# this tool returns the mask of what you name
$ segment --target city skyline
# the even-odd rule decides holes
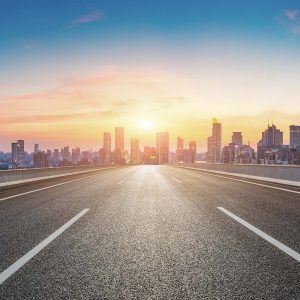
[[[83,145],[71,143],[67,141],[58,145],[52,145],[48,146],[36,141],[28,143],[27,139],[25,150],[28,152],[36,152],[36,147],[46,149],[60,149],[66,145],[71,148],[75,148],[77,147],[92,150],[96,150],[102,147],[103,145],[101,134],[109,134],[111,139],[110,146],[113,150],[119,149],[123,151],[126,149],[130,149],[132,139],[138,139],[139,143],[142,147],[147,146],[154,146],[156,142],[156,134],[163,131],[161,130],[154,131],[152,126],[146,128],[149,134],[152,135],[152,142],[148,143],[143,143],[143,136],[130,136],[127,132],[127,128],[122,126],[116,126],[109,130],[104,130],[99,136],[97,145],[93,147],[90,145],[83,146]],[[165,131],[169,133],[170,147],[170,151],[176,151],[178,144],[178,138],[182,138],[184,141],[183,147],[189,146],[187,140],[196,140],[198,152],[207,152],[208,148],[207,144],[207,140],[211,134],[211,122],[207,125],[210,126],[210,132],[206,135],[201,142],[193,137],[198,134],[192,134],[189,136],[180,136],[180,134],[175,134],[166,129]],[[258,139],[252,143],[246,138],[244,132],[239,128],[235,128],[224,140],[223,129],[227,125],[220,121],[222,125],[221,142],[221,147],[231,142],[233,137],[232,134],[242,134],[243,143],[251,146],[256,149],[258,143],[261,137],[264,126],[256,134]],[[291,127],[295,128],[295,133],[298,133],[299,129],[299,125],[295,124],[289,124],[286,131],[279,126],[278,126],[281,130],[282,134],[282,144],[288,145],[292,145]],[[9,152],[11,149],[11,144],[14,143],[13,140],[20,140],[20,136],[18,136],[14,139],[12,138],[6,146],[4,143],[0,144],[0,151]],[[274,125],[274,122],[269,122],[264,125],[268,127]],[[219,122],[217,118],[212,118],[212,124]],[[117,132],[121,129],[121,142]],[[110,134],[114,132],[113,136]],[[25,140],[22,136],[23,141]],[[120,147],[120,142],[122,146]]]
[[[37,143],[42,149],[53,149],[57,148],[59,149],[66,144],[73,148],[78,147],[88,149],[96,149],[101,148],[102,142],[101,133],[92,140],[91,144],[77,144],[69,140],[62,142],[58,142],[53,144],[49,143],[42,143],[43,139],[39,139],[38,144],[36,139],[27,139],[21,136],[22,140],[26,140],[26,150],[31,152],[31,147],[33,150]],[[159,130],[155,131],[154,128],[153,123],[149,126],[145,123],[144,128],[141,121],[140,125],[142,130],[138,131],[140,135],[135,135],[129,136],[128,129],[126,126],[126,132],[124,140],[124,146],[126,149],[130,149],[130,138],[138,138],[139,142],[142,146],[151,146],[155,145],[156,138],[155,133],[163,130]],[[256,140],[251,141],[243,130],[239,127],[234,127],[230,132],[227,125],[222,120],[223,128],[227,129],[224,135],[224,131],[222,131],[222,145],[228,144],[231,140],[233,132],[239,131],[243,133],[244,141],[245,144],[249,144],[256,149],[256,144],[260,140],[262,128],[274,123],[268,121],[253,135],[257,136]],[[207,138],[211,133],[211,121],[210,119],[206,127],[208,128],[207,135],[202,134],[200,139],[195,138],[200,135],[192,131],[192,132],[185,136],[184,135],[184,140],[195,140],[197,143],[197,149],[201,152],[207,152]],[[11,143],[15,140],[20,139],[20,135],[17,134],[10,138],[6,144],[2,138],[0,145],[0,151],[9,152],[11,149]],[[290,126],[297,126],[300,122],[288,125],[287,129],[282,128],[279,124],[279,126],[283,133],[283,144],[290,145]],[[174,152],[176,149],[176,139],[182,135],[169,131],[171,130],[166,129],[170,135],[170,149]],[[118,126],[114,126],[109,129],[102,131],[105,132],[114,132]],[[115,147],[115,134],[112,145]],[[146,140],[142,137],[147,136]],[[278,122],[273,122],[278,125]]]
[[[61,145],[66,139],[74,145],[97,147],[97,136],[99,132],[110,131],[118,124],[126,124],[128,136],[141,136],[142,144],[154,144],[155,138],[143,123],[155,124],[155,131],[164,130],[197,140],[200,149],[204,149],[210,129],[209,122],[215,115],[225,123],[223,140],[229,143],[232,132],[238,127],[253,145],[260,136],[255,133],[273,119],[287,136],[289,124],[299,124],[300,112],[298,105],[300,92],[298,71],[300,67],[299,1],[254,1],[243,3],[235,1],[201,1],[188,3],[177,0],[140,4],[124,1],[114,4],[104,1],[81,2],[76,5],[68,5],[68,1],[52,1],[46,4],[36,1],[17,3],[13,1],[2,3],[0,13],[1,68],[0,73],[0,101],[2,106],[0,139],[2,144],[8,144],[20,136],[33,145],[37,139],[46,147]]]

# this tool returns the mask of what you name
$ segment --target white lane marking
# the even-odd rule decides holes
[[[3,198],[0,199],[0,201],[2,201],[14,198],[25,195],[40,191],[55,187],[70,183],[85,179],[99,175],[100,174],[95,174],[93,175],[87,176],[80,178],[72,180],[57,184],[41,188],[37,189],[22,193],[10,196]]]
[[[44,240],[26,254],[23,256],[13,264],[1,273],[0,274],[0,284],[1,284],[12,275],[16,272],[31,259],[56,238],[61,234],[69,227],[85,214],[85,213],[89,211],[89,209],[84,209],[61,227]]]
[[[182,182],[178,179],[174,177],[172,177],[173,180],[180,184],[182,184]]]
[[[203,170],[194,169],[182,167],[180,167],[180,168],[193,170],[198,171],[205,174],[212,176],[223,178],[230,180],[246,183],[254,185],[266,187],[275,189],[283,191],[285,191],[293,193],[300,194],[300,191],[296,191],[283,188],[273,186],[269,185],[252,182],[245,180],[238,179],[234,178],[232,178],[225,176],[213,174],[207,171]],[[237,175],[238,177],[238,174]]]
[[[126,179],[127,178],[124,179],[117,183],[119,184],[119,185],[123,183]]]
[[[300,254],[285,245],[257,228],[254,226],[235,215],[226,209],[222,207],[216,207],[220,210],[247,228],[261,237],[273,245],[287,254],[299,262],[300,262]]]

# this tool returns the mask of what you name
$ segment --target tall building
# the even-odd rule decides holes
[[[51,150],[47,150],[46,155],[47,153],[47,158],[49,168],[51,165],[52,167],[53,162],[52,164],[52,151]]]
[[[169,149],[169,133],[167,132],[161,132],[156,134],[156,142],[157,160],[157,164],[163,164],[168,163]]]
[[[111,133],[105,132],[104,131],[103,138],[103,164],[106,165],[110,165],[111,163]]]
[[[219,123],[217,119],[213,119],[212,136],[208,137],[207,157],[207,161],[211,163],[217,163],[221,162],[222,133],[222,125],[223,124]]]
[[[49,167],[49,165],[47,153],[40,151],[38,153],[34,154],[34,168],[45,168]]]
[[[24,140],[19,140],[15,143],[12,143],[12,150],[11,157],[11,161],[15,166],[24,167],[25,165],[26,155],[24,147]]]
[[[13,143],[11,144],[12,148],[11,152],[12,152],[11,158],[11,162],[16,165],[20,163],[19,150],[19,144],[17,143]]]
[[[131,163],[135,163],[134,164],[140,163],[140,159],[139,155],[140,153],[139,144],[139,140],[137,138],[133,138],[132,140],[131,138],[131,154],[130,159]]]
[[[196,150],[196,142],[194,141],[190,141],[189,144],[190,160],[191,163],[194,163],[196,160],[197,151]]]
[[[39,152],[39,146],[40,145],[36,144],[34,146],[34,152],[35,154]]]
[[[63,150],[62,148],[62,152],[63,160],[66,161],[71,161],[71,154],[69,150],[69,146],[64,146]]]
[[[300,126],[292,125],[290,127],[290,146],[294,148],[300,146]]]
[[[232,137],[232,143],[236,145],[241,146],[243,145],[243,139],[242,132],[233,132]]]
[[[176,160],[177,162],[181,162],[183,161],[184,151],[184,139],[180,137],[177,137],[177,141],[176,156]]]
[[[121,164],[125,163],[124,152],[124,127],[115,127],[115,145],[114,156],[114,160],[116,164]]]
[[[52,163],[53,161],[53,166],[58,167],[59,165],[60,156],[59,153],[59,149],[54,149],[53,154],[53,158]]]
[[[266,130],[262,132],[262,136],[261,140],[257,143],[257,163],[262,164],[285,164],[292,163],[293,158],[293,154],[289,145],[283,145],[283,132],[276,128],[276,127],[273,123],[272,126],[268,126]]]
[[[268,124],[268,128],[263,132],[262,133],[261,145],[264,146],[276,146],[283,145],[283,132],[276,128],[276,127],[273,123],[272,126],[269,126]]]
[[[80,148],[78,147],[74,148],[76,149],[72,149],[72,153],[71,158],[73,164],[76,165],[80,160],[80,154],[81,156]]]
[[[24,167],[26,158],[24,140],[18,140],[17,143],[19,146],[19,161],[21,166]]]

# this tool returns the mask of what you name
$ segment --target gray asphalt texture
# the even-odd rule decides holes
[[[300,253],[300,195],[274,189],[217,177],[191,170],[166,166],[135,166],[98,172],[91,177],[67,184],[0,202],[0,273],[86,207],[90,210],[0,286],[0,299],[195,299],[300,299],[300,263],[217,209],[220,205],[292,249]],[[36,188],[32,183],[30,188],[25,186],[1,191],[1,197]],[[43,187],[52,183],[42,182]]]

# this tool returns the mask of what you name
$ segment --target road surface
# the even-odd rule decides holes
[[[191,170],[166,166],[134,166],[103,171],[94,174],[53,180],[0,190],[0,299],[241,299],[300,299],[300,189],[288,187],[265,186],[252,182],[242,182],[232,178],[220,177]]]

